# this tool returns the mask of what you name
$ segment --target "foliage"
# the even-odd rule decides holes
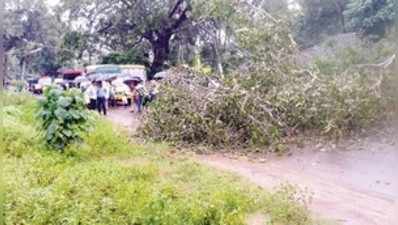
[[[169,57],[170,53],[170,41],[174,35],[180,32],[189,20],[188,14],[192,11],[192,7],[191,1],[181,0],[176,1],[172,0],[164,1],[150,1],[146,0],[134,1],[129,0],[125,1],[116,0],[97,2],[96,7],[105,8],[100,14],[107,14],[100,19],[95,21],[98,25],[99,34],[107,39],[108,45],[117,46],[125,46],[134,47],[144,41],[150,44],[154,58],[150,66],[150,70],[149,75],[152,76],[161,71]]]
[[[0,129],[0,139],[9,141],[0,143],[0,166],[5,194],[4,196],[5,224],[25,223],[34,225],[55,224],[126,224],[133,223],[147,225],[157,224],[184,225],[216,224],[243,225],[248,214],[261,211],[267,214],[276,225],[288,221],[294,224],[312,225],[308,212],[291,199],[290,193],[273,195],[242,184],[237,178],[203,167],[183,157],[176,156],[170,157],[163,154],[159,147],[139,146],[126,142],[127,138],[114,129],[107,121],[96,120],[96,126],[84,139],[85,145],[76,146],[72,145],[61,154],[45,150],[43,140],[39,138],[32,139],[29,145],[15,144],[5,152],[3,147],[12,142],[18,143],[39,135],[32,120],[36,117],[29,110],[31,102],[20,105],[9,105],[13,110],[9,110],[6,122],[6,129]],[[17,126],[7,125],[8,121],[14,121]],[[31,119],[25,119],[24,114],[28,114]],[[21,134],[13,137],[14,133]],[[4,111],[0,111],[2,118]]]
[[[294,135],[300,132],[315,130],[323,134],[339,136],[354,129],[366,126],[379,116],[381,99],[379,93],[374,87],[372,78],[374,74],[369,74],[364,71],[352,70],[348,72],[340,71],[331,76],[315,69],[304,70],[296,64],[292,57],[296,50],[296,46],[288,31],[288,26],[266,15],[262,17],[242,17],[243,24],[252,24],[252,27],[239,32],[237,41],[243,49],[244,57],[240,66],[224,80],[219,80],[213,76],[203,76],[190,69],[178,68],[163,82],[160,99],[148,110],[141,133],[146,137],[158,141],[165,141],[178,144],[202,144],[218,147],[228,147],[232,146],[249,147],[272,145],[278,150],[284,148],[280,144],[283,137]],[[242,15],[250,14],[250,8],[242,8]]]
[[[274,1],[233,1],[219,0],[211,1],[197,0],[191,1],[185,0],[151,1],[147,0],[133,1],[129,0],[125,1],[116,0],[108,1],[101,0],[93,1],[64,0],[65,11],[76,17],[76,21],[87,20],[88,27],[84,27],[91,36],[97,36],[101,37],[97,42],[109,48],[109,52],[118,53],[106,57],[107,61],[136,61],[134,55],[129,56],[131,52],[141,52],[148,55],[152,53],[153,58],[149,72],[150,76],[174,64],[180,64],[195,63],[197,58],[201,56],[205,62],[221,74],[239,65],[239,61],[234,56],[241,55],[240,46],[236,42],[237,31],[252,27],[241,17],[255,15],[270,9],[282,10],[287,5],[285,1]],[[250,7],[251,13],[240,13]],[[143,57],[138,54],[140,61]],[[131,58],[126,60],[125,56]]]
[[[61,49],[59,53],[59,60],[61,64],[66,65],[71,64],[74,59],[77,59],[82,60],[83,55],[85,50],[87,50],[88,42],[89,41],[87,36],[79,32],[75,31],[70,31],[72,32],[67,32],[64,36],[61,45]]]
[[[8,92],[6,92],[2,91],[0,95],[0,102],[2,107],[11,106],[15,106],[15,105],[19,106],[21,105],[25,105],[32,101],[32,97],[28,95],[23,93],[19,93],[18,95]]]
[[[9,65],[14,71],[18,69],[31,72],[44,74],[54,75],[59,67],[57,59],[57,51],[58,41],[62,38],[61,31],[62,23],[50,11],[47,7],[46,2],[42,0],[32,0],[34,1],[19,0],[15,1],[5,0],[4,3],[6,6],[5,14],[2,24],[5,27],[4,40],[5,38],[4,47],[10,58],[18,62],[12,65],[9,59]]]
[[[164,82],[159,100],[150,107],[141,131],[144,136],[159,141],[188,144],[204,144],[219,147],[235,146],[246,147],[273,145],[279,150],[280,139],[285,136],[294,134],[301,131],[316,130],[326,134],[339,136],[354,129],[367,125],[380,115],[380,99],[372,87],[371,82],[362,74],[357,73],[336,75],[332,77],[314,74],[308,71],[297,71],[283,76],[278,73],[271,73],[267,67],[263,68],[259,67],[243,73],[248,75],[237,75],[231,81],[219,82],[216,86],[212,86],[215,81],[208,78],[202,78],[191,71],[177,72]]]
[[[123,52],[119,53],[111,53],[107,55],[102,58],[101,64],[114,64],[118,65],[123,64],[131,64],[148,65],[148,57],[143,49],[134,48],[124,53]]]
[[[383,37],[386,33],[387,29],[395,20],[397,16],[398,10],[397,4],[395,0],[351,0],[347,7],[345,14],[348,20],[350,28],[355,31],[361,32],[365,35],[373,35],[377,38]]]
[[[77,90],[72,89],[67,91],[63,91],[56,88],[49,88],[44,92],[45,99],[40,102],[40,110],[39,117],[41,122],[41,126],[44,132],[44,137],[48,145],[53,148],[63,151],[70,144],[80,140],[83,133],[87,130],[88,114],[82,94]]]
[[[271,219],[271,224],[279,224],[277,223],[286,224],[292,224],[303,225],[311,223],[310,217],[308,218],[306,209],[295,204],[291,204],[294,202],[300,202],[305,205],[309,203],[311,197],[308,193],[301,191],[297,191],[300,189],[291,185],[287,185],[283,184],[285,185],[281,185],[274,195],[271,196],[270,202],[274,202],[269,209],[271,214],[275,215],[277,216]]]
[[[315,59],[313,63],[316,68],[321,73],[327,75],[333,76],[337,74],[342,73],[348,69],[353,65],[365,64],[376,61],[377,57],[373,57],[376,55],[372,55],[373,58],[364,56],[367,54],[369,54],[368,51],[364,51],[364,47],[358,46],[355,48],[348,48],[337,50],[339,49],[334,49],[335,55],[330,55],[326,57],[319,57]]]
[[[295,22],[296,35],[296,41],[304,48],[312,46],[321,42],[324,36],[345,32],[346,26],[345,18],[344,13],[345,7],[349,0],[300,0],[301,5],[303,9],[303,14],[297,18]]]
[[[38,71],[39,73],[51,76],[56,76],[58,71],[58,70],[61,66],[58,61],[57,56],[57,52],[49,48],[43,48],[43,50],[34,57],[31,62],[31,69],[34,71]]]

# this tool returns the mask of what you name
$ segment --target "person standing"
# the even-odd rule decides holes
[[[106,81],[103,81],[102,83],[103,87],[105,90],[105,105],[107,109],[109,108],[109,104],[111,96],[111,86],[110,82]]]
[[[103,115],[107,116],[107,108],[106,103],[107,91],[102,82],[100,81],[98,82],[97,83],[97,109],[100,114],[103,113]]]
[[[97,105],[97,88],[94,82],[93,82],[89,84],[89,85],[85,91],[85,95],[86,103],[88,104],[88,108],[91,110],[95,110]]]
[[[109,106],[111,107],[115,107],[116,105],[116,88],[114,84],[114,83],[116,79],[117,78],[114,78],[110,80],[108,84],[109,84]]]
[[[144,97],[145,97],[147,93],[146,92],[145,86],[141,83],[143,82],[141,80],[140,83],[139,81],[135,87],[136,97],[136,99],[135,100],[137,112],[140,113],[142,112],[143,104]]]

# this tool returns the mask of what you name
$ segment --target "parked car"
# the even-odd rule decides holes
[[[114,88],[114,95],[116,103],[116,104],[125,106],[131,104],[131,97],[132,95],[129,88],[126,84],[124,84],[122,79],[116,79],[116,80],[112,82],[112,84]]]
[[[28,91],[34,93],[36,92],[36,89],[35,88],[38,83],[38,79],[31,79],[29,80],[28,81]]]
[[[33,93],[38,94],[42,94],[44,92],[45,88],[51,86],[53,82],[52,81],[51,77],[45,76],[40,78],[39,77],[37,84],[34,85],[33,89]]]

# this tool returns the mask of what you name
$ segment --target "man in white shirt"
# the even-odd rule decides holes
[[[106,117],[107,113],[107,104],[106,106],[107,101],[107,97],[109,97],[109,94],[106,87],[102,84],[104,83],[100,81],[101,82],[97,82],[97,93],[96,91],[97,99],[97,109],[100,114],[103,113]]]
[[[85,92],[85,97],[87,105],[88,103],[88,107],[90,110],[94,110],[96,109],[97,101],[96,103],[97,97],[97,88],[94,83],[93,81],[87,88]]]

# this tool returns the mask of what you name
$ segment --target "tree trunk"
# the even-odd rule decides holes
[[[179,42],[178,49],[178,54],[177,58],[178,60],[178,64],[184,64],[184,48],[182,44],[180,43]]]
[[[160,37],[155,41],[151,43],[152,45],[154,57],[152,64],[151,64],[149,72],[148,77],[149,80],[153,79],[156,73],[160,72],[163,68],[165,63],[169,57],[170,51],[169,40],[170,42],[171,35],[165,35],[167,36]]]
[[[26,64],[25,60],[22,61],[21,76],[21,80],[24,81],[25,79],[26,68]]]
[[[202,65],[200,51],[201,50],[200,47],[200,39],[198,35],[196,38],[193,53],[194,51],[194,58],[193,65],[197,70],[201,69]]]
[[[5,29],[3,25],[3,22],[0,22],[0,90],[1,92],[4,88],[5,81],[6,75],[6,56],[4,35],[5,33]],[[5,1],[1,0],[0,1],[0,18],[4,18]]]
[[[343,33],[346,33],[346,27],[344,13],[344,4],[343,2],[339,2],[336,0],[334,0],[334,1],[336,8],[337,12],[339,15],[339,17],[342,28]]]
[[[6,75],[6,59],[5,55],[4,42],[2,33],[0,31],[0,90],[1,92],[4,88],[5,81]]]
[[[218,75],[220,75],[220,77],[224,78],[224,73],[223,62],[222,57],[219,50],[219,45],[218,43],[216,44],[212,44],[213,52],[214,56],[214,60]]]

